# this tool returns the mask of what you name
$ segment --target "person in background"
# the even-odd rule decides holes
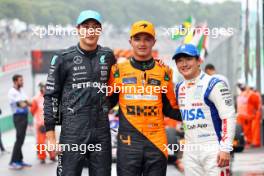
[[[13,120],[16,131],[16,140],[13,149],[11,160],[9,165],[11,170],[12,169],[21,169],[24,167],[31,167],[31,165],[24,162],[23,159],[22,148],[24,141],[26,133],[26,131],[28,123],[28,108],[31,104],[27,96],[24,92],[22,88],[23,86],[23,79],[22,75],[17,74],[15,75],[14,75],[12,79],[13,81],[13,87],[9,90],[8,95],[9,100],[13,115]]]
[[[238,85],[240,88],[241,92],[237,98],[237,123],[241,125],[245,136],[246,145],[246,149],[247,148],[251,147],[252,143],[253,136],[252,129],[252,123],[255,118],[257,114],[258,104],[258,97],[255,92],[250,89],[250,87],[244,84],[240,84]]]
[[[38,94],[34,97],[32,101],[31,112],[34,117],[34,125],[36,129],[37,145],[37,149],[38,159],[40,160],[41,164],[43,164],[45,163],[46,155],[46,151],[44,151],[44,146],[46,143],[46,133],[44,123],[43,111],[43,107],[45,88],[45,84],[41,82],[39,84],[39,88],[40,90]],[[54,151],[51,151],[49,152],[50,160],[55,161],[56,161],[55,155],[56,156]]]
[[[256,107],[255,108],[256,111],[255,116],[252,121],[251,127],[252,131],[252,147],[260,147],[261,145],[261,131],[262,115],[261,116],[262,110],[262,98],[260,93],[254,86],[250,88],[254,93],[254,97],[253,102]]]

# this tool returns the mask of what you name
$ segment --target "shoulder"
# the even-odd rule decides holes
[[[114,54],[113,50],[108,47],[105,47],[98,45],[98,53],[102,55],[109,56],[107,57],[115,58],[114,55]]]
[[[164,80],[167,81],[169,81],[173,79],[173,71],[169,66],[165,65],[161,65],[157,62],[159,61],[155,61],[155,64],[158,69],[160,69],[160,71],[157,71],[164,76]]]
[[[98,51],[108,53],[113,54],[113,50],[108,47],[104,47],[100,45],[98,45]]]
[[[66,59],[70,56],[72,56],[72,54],[76,53],[76,46],[72,46],[66,49],[62,49],[55,52],[50,61],[51,65],[53,65],[58,62],[59,63],[60,63],[64,60]]]
[[[155,62],[156,67],[157,67],[165,71],[166,72],[172,72],[172,69],[168,66],[164,64],[161,65],[156,59]]]
[[[14,88],[13,87],[9,89],[8,94],[10,95],[17,94],[19,92]]]
[[[183,85],[184,81],[181,81],[177,83],[176,86],[176,91],[178,89]]]
[[[114,64],[113,67],[115,67],[121,69],[128,68],[126,67],[130,66],[130,61],[129,60],[125,60],[124,62]]]
[[[229,87],[225,81],[221,79],[217,78],[213,76],[212,76],[209,82],[208,87],[209,92],[213,91],[214,93],[218,92],[219,95],[224,96],[230,96],[231,94],[231,90],[230,92]]]
[[[61,50],[57,53],[62,56],[66,56],[75,52],[76,52],[76,46],[72,46],[66,49]]]

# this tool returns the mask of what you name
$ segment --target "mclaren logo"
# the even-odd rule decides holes
[[[142,24],[141,26],[140,24],[140,28],[142,26],[144,28],[145,28],[149,25],[145,24]]]

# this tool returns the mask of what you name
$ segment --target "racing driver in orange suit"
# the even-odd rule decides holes
[[[152,48],[155,43],[155,30],[153,24],[147,21],[138,21],[132,25],[130,33],[130,41],[133,51],[133,57],[126,61],[112,66],[109,83],[112,102],[115,96],[119,102],[119,128],[117,154],[117,176],[133,176],[137,175],[152,176],[165,176],[166,172],[168,155],[166,146],[167,140],[164,123],[164,115],[173,118],[177,120],[181,120],[181,116],[176,101],[172,79],[172,70],[166,66],[160,64],[152,58]]]
[[[39,82],[39,88],[40,90],[38,94],[34,97],[32,101],[31,112],[34,117],[34,122],[36,130],[37,144],[37,152],[38,158],[43,165],[45,162],[46,157],[46,153],[44,145],[46,144],[46,133],[44,124],[44,120],[43,113],[44,113],[43,108],[44,97],[45,89],[45,84],[41,82],[40,84]],[[55,152],[51,152],[53,151],[49,152],[50,160],[55,161]]]

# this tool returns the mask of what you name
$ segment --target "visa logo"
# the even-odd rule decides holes
[[[179,110],[181,111],[181,113],[183,120],[189,121],[196,120],[202,118],[200,119],[205,119],[204,113],[203,112],[201,108],[196,108],[198,109],[194,109],[186,110],[188,109],[183,109]]]

